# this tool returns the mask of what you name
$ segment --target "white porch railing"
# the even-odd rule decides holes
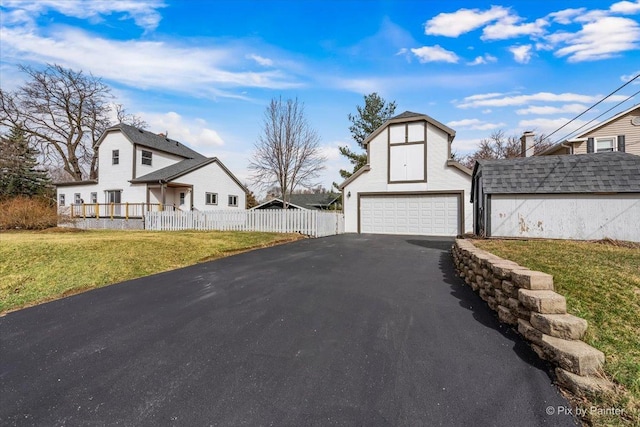
[[[241,231],[256,231],[290,233],[299,233],[315,237],[320,237],[344,233],[344,215],[339,212],[333,212],[291,209],[287,210],[197,211],[183,212],[179,211],[171,212],[145,212],[145,229],[157,231],[200,230]]]

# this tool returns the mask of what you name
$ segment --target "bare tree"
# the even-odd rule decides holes
[[[249,167],[257,184],[266,189],[276,185],[279,189],[286,209],[291,193],[298,187],[311,187],[317,184],[314,180],[324,168],[325,157],[320,152],[318,133],[309,125],[304,112],[304,104],[297,99],[284,101],[273,98],[265,111],[262,134],[258,138]]]
[[[26,137],[37,146],[42,155],[41,163],[45,168],[60,167],[74,180],[81,180],[86,177],[93,179],[97,177],[97,143],[104,130],[111,125],[109,115],[111,108],[109,104],[112,97],[109,87],[98,78],[57,65],[48,64],[44,70],[37,70],[27,66],[20,66],[20,70],[28,74],[29,80],[14,92],[7,92],[0,89],[0,125],[7,127],[18,127],[24,130]],[[140,121],[135,116],[127,115],[121,106],[117,112],[119,121]]]
[[[470,168],[473,168],[476,160],[489,159],[504,159],[522,157],[522,145],[519,137],[514,135],[506,138],[504,130],[496,130],[489,137],[481,140],[478,149],[473,153],[459,159],[460,163]],[[552,145],[552,144],[544,134],[535,137],[533,147],[535,155]]]

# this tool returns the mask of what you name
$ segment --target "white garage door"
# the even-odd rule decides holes
[[[456,236],[459,232],[459,195],[439,194],[437,195],[390,195],[360,196],[360,233],[449,236]]]

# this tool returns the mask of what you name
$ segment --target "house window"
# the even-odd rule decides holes
[[[59,194],[59,206],[65,206],[65,194]]]
[[[112,150],[112,164],[114,165],[118,165],[119,163],[119,150]]]
[[[228,200],[228,205],[233,207],[237,207],[238,205],[238,196],[234,195],[229,195]]]
[[[150,151],[142,150],[142,157],[141,162],[143,165],[147,165],[151,166],[152,164],[152,152]]]
[[[217,194],[215,193],[205,193],[205,203],[208,205],[217,205]]]
[[[184,192],[180,192],[179,197],[180,203],[179,201],[180,206],[181,206],[185,204],[185,200],[186,194]]]
[[[97,192],[92,192],[91,195],[91,199],[90,199],[92,204],[94,204],[98,203],[97,198]]]
[[[615,143],[616,138],[612,137],[607,137],[603,138],[596,138],[596,152],[610,152],[615,151]]]
[[[77,205],[82,204],[81,194],[79,193],[75,193],[74,196],[74,204],[76,204]]]

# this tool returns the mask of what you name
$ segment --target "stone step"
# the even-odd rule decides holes
[[[548,314],[566,314],[566,301],[565,297],[550,290],[537,290],[519,289],[518,293],[518,297],[520,301],[525,307],[533,312]]]
[[[592,347],[581,341],[567,340],[562,339],[543,334],[541,346],[547,360],[551,361],[560,367],[570,372],[581,376],[585,376],[595,374],[599,371],[605,360],[604,354],[600,351]]]
[[[531,325],[545,334],[555,337],[570,340],[581,340],[586,332],[588,324],[586,320],[569,314],[550,314],[532,313],[530,320]]]

